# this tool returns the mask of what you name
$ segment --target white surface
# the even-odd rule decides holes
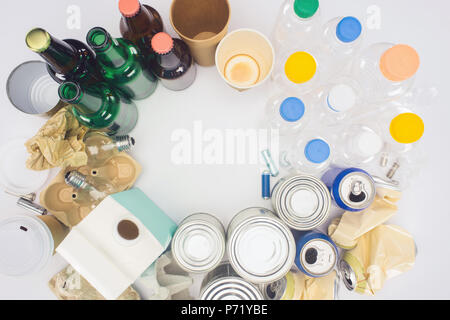
[[[424,111],[426,130],[423,141],[425,151],[430,155],[421,175],[415,179],[400,201],[400,212],[390,221],[405,228],[414,235],[418,248],[417,262],[412,271],[388,281],[377,297],[366,297],[341,291],[341,299],[413,299],[450,298],[449,288],[450,252],[448,248],[448,228],[450,224],[450,210],[447,202],[450,173],[448,159],[450,152],[447,146],[450,136],[448,126],[450,115],[446,94],[449,90],[450,46],[445,34],[450,28],[450,21],[447,16],[450,8],[450,2],[443,0],[428,1],[418,0],[321,0],[323,18],[328,20],[335,16],[352,15],[362,18],[365,24],[374,20],[366,13],[378,5],[381,16],[381,29],[367,30],[367,38],[364,45],[381,41],[407,43],[417,48],[421,56],[422,64],[417,76],[416,86],[425,87],[435,86],[440,92],[434,107]],[[259,165],[245,165],[203,164],[177,165],[171,161],[171,152],[176,143],[170,140],[175,129],[186,129],[194,135],[195,121],[200,120],[204,130],[216,129],[223,133],[227,129],[247,129],[262,126],[267,87],[263,86],[244,92],[239,92],[231,88],[222,80],[215,67],[205,68],[199,67],[196,81],[187,91],[173,93],[160,86],[151,98],[138,103],[140,118],[134,133],[137,143],[132,155],[143,165],[143,173],[136,184],[177,222],[192,212],[207,212],[220,216],[226,225],[234,214],[249,206],[270,207],[270,202],[261,199]],[[31,137],[46,120],[17,112],[7,99],[5,88],[7,76],[12,69],[23,61],[37,59],[36,54],[27,49],[24,42],[25,33],[32,27],[39,26],[46,28],[56,37],[83,39],[90,28],[99,24],[118,37],[119,14],[116,1],[106,0],[49,0],[27,1],[2,1],[0,5],[2,12],[8,12],[1,21],[2,37],[7,46],[0,53],[2,71],[0,75],[2,116],[0,120],[0,145],[19,136]],[[50,266],[35,276],[17,279],[0,276],[0,299],[56,299],[47,286],[48,280],[66,265],[61,256],[55,256]],[[230,31],[243,27],[254,28],[270,36],[281,0],[231,0],[231,16]],[[23,212],[15,203],[15,199],[0,192],[1,219]],[[67,10],[70,5],[78,5],[81,10],[81,30],[67,30]],[[166,29],[174,36],[168,17],[170,0],[147,0],[163,17]],[[197,152],[196,148],[192,154],[195,161]]]

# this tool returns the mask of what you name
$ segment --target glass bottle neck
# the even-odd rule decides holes
[[[160,59],[160,65],[165,68],[170,69],[172,69],[180,65],[180,58],[176,55],[173,49],[169,53],[162,55],[158,55]]]
[[[52,69],[57,73],[66,74],[73,70],[77,66],[78,56],[77,51],[71,46],[67,43],[58,39],[56,39],[50,36],[50,43],[48,47],[45,51],[38,53],[47,63],[51,65]]]
[[[79,112],[87,114],[96,112],[102,108],[103,102],[102,96],[100,90],[97,91],[97,87],[90,87],[89,91],[83,89],[78,85],[72,82],[64,82],[59,88],[59,93],[60,97],[63,101],[67,103],[72,104],[76,107]]]
[[[135,15],[131,17],[127,17],[123,16],[123,18],[130,29],[131,30],[136,33],[145,33],[150,25],[150,22],[152,18],[146,7],[141,4],[140,5],[139,11]]]
[[[128,57],[125,47],[119,43],[116,39],[112,38],[110,34],[104,29],[99,27],[97,27],[90,30],[87,37],[87,42],[94,50],[96,52],[98,61],[102,64],[112,68],[119,68],[126,64]]]

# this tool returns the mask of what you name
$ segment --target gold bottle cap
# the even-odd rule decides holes
[[[47,32],[43,29],[39,28],[35,28],[28,32],[28,33],[26,37],[26,43],[29,48],[33,51],[39,53],[45,51],[49,47],[51,40],[51,38],[48,32]]]

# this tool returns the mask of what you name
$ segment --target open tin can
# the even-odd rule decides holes
[[[229,263],[222,263],[215,269],[207,274],[202,283],[200,297],[201,300],[262,300],[264,299],[262,294],[258,287],[242,279],[233,269]]]
[[[323,224],[328,218],[331,207],[331,198],[330,193],[325,184],[320,180],[313,176],[300,174],[283,178],[274,187],[272,193],[272,203],[275,210],[282,221],[287,224],[290,228],[301,231],[311,230],[316,228]]]
[[[230,263],[238,274],[245,279],[253,283],[270,283],[282,278],[288,273],[293,264],[295,256],[295,241],[291,231],[274,213],[269,210],[262,208],[248,208],[237,214],[231,221],[227,231],[227,246]]]
[[[181,268],[189,272],[196,273],[209,272],[219,265],[225,253],[225,230],[221,222],[215,217],[209,214],[203,213],[197,213],[189,216],[181,222],[172,240],[172,255]]]

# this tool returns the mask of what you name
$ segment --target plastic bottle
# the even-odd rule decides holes
[[[143,58],[138,48],[130,41],[121,38],[115,39],[104,29],[100,27],[95,27],[89,31],[86,38],[89,45],[97,55],[97,60],[103,76],[110,84],[118,88],[130,98],[136,100],[144,99],[151,95],[155,90],[157,86],[157,79],[143,64]]]
[[[92,209],[96,207],[101,201],[109,195],[117,192],[115,186],[110,183],[106,180],[98,177],[86,176],[77,171],[70,171],[65,174],[65,181],[67,185],[71,186],[75,189],[76,193],[73,197],[73,202],[83,205],[89,205]]]
[[[360,21],[356,18],[351,16],[339,17],[333,19],[324,25],[319,46],[320,58],[320,65],[322,80],[335,78],[334,77],[345,72],[359,51],[363,40],[363,29]]]
[[[87,165],[94,168],[98,167],[104,164],[108,159],[117,154],[121,152],[129,151],[135,144],[135,139],[127,135],[123,136],[119,136],[111,137],[101,132],[96,131],[92,131],[87,133],[84,139],[85,149],[86,153],[88,157],[88,161]]]
[[[160,32],[153,37],[151,43],[152,48],[156,54],[156,58],[151,63],[151,68],[153,72],[161,81],[164,86],[170,90],[178,91],[188,88],[194,81],[196,77],[196,67],[188,46],[181,39],[172,39],[172,37],[166,33]]]
[[[355,59],[352,68],[352,75],[360,84],[363,89],[363,97],[367,102],[372,103],[384,102],[398,98],[410,90],[414,82],[414,77],[420,65],[420,59],[418,54],[414,48],[403,44],[379,43],[373,45],[362,51],[359,57]]]
[[[313,132],[309,131],[301,134],[293,145],[287,150],[280,154],[280,163],[290,168],[298,171],[304,173],[318,176],[329,167],[332,162],[334,156],[334,152],[332,148],[333,144],[331,138],[328,134],[318,133],[324,130],[316,130]]]
[[[123,135],[127,134],[135,127],[138,117],[138,113],[136,105],[119,91],[104,83],[98,83],[87,87],[81,86],[74,82],[63,82],[60,86],[58,92],[62,101],[72,105],[72,112],[81,124],[91,129],[104,131],[109,135]]]
[[[310,120],[312,111],[312,107],[311,103],[308,99],[308,97],[303,97],[293,94],[278,94],[269,99],[267,106],[267,122],[269,127],[275,130],[279,130],[280,135],[287,135],[299,133],[308,123]]]
[[[277,51],[286,46],[292,45],[296,46],[300,44],[308,46],[315,42],[320,31],[321,20],[320,19],[319,0],[286,0],[283,4],[280,12],[277,21],[273,34],[274,44]]]
[[[316,88],[319,82],[319,71],[318,67],[319,63],[316,58],[318,55],[314,49],[308,50],[299,48],[297,49],[291,49],[287,48],[281,55],[276,64],[272,79],[278,88],[284,91],[296,92],[298,94],[304,94],[309,92]]]
[[[361,89],[356,81],[348,77],[340,77],[318,89],[313,92],[313,107],[316,121],[325,126],[333,126],[340,125],[351,117],[355,110],[360,108],[362,103],[361,98]]]

